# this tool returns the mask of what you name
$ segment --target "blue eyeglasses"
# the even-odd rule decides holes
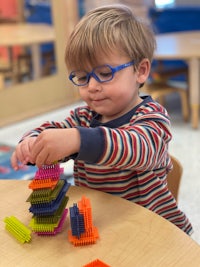
[[[105,65],[99,66],[95,68],[90,72],[82,71],[80,70],[76,71],[72,71],[70,75],[69,76],[69,80],[70,80],[77,86],[84,86],[88,84],[90,80],[91,76],[92,77],[97,81],[101,83],[107,82],[113,79],[115,73],[130,66],[134,65],[134,61],[132,61],[115,67],[111,67],[111,66],[107,64]]]

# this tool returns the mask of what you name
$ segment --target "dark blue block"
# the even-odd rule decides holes
[[[74,204],[73,207],[70,207],[70,221],[72,233],[72,235],[77,237],[80,238],[80,235],[85,232],[84,217],[82,213],[81,215],[77,206],[77,204]]]

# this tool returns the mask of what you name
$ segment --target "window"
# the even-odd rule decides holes
[[[155,0],[155,4],[157,8],[161,8],[169,6],[173,6],[175,2],[175,0]]]

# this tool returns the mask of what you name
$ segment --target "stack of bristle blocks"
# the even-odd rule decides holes
[[[98,230],[93,224],[92,219],[92,211],[91,207],[90,200],[84,196],[83,196],[81,200],[77,203],[79,204],[74,204],[73,207],[70,207],[70,216],[71,230],[68,231],[68,238],[71,243],[76,246],[88,245],[89,244],[94,244],[99,237]]]
[[[29,225],[33,231],[39,235],[54,235],[60,232],[62,229],[65,219],[67,215],[67,211],[66,207],[68,200],[66,193],[68,191],[70,184],[65,180],[60,178],[60,176],[63,172],[63,168],[60,168],[60,165],[57,163],[50,165],[46,165],[39,169],[36,173],[34,178],[29,185],[29,188],[33,190],[27,201],[31,203],[29,210],[33,215]]]

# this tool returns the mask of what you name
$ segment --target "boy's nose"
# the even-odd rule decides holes
[[[96,80],[93,76],[90,76],[89,82],[88,85],[88,90],[91,91],[96,91],[101,90],[101,83]]]

